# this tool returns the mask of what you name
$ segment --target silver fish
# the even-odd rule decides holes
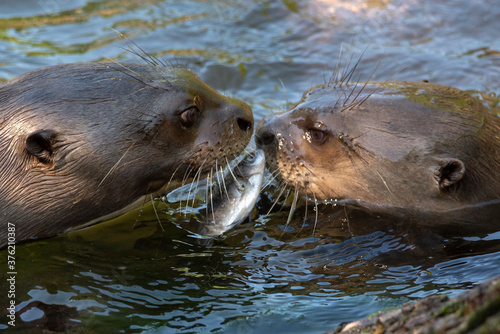
[[[222,181],[214,185],[212,190],[207,199],[207,214],[206,221],[200,225],[198,233],[207,236],[215,237],[239,224],[251,213],[260,192],[262,184],[265,166],[265,155],[263,150],[259,149],[247,155],[241,162],[228,172]]]

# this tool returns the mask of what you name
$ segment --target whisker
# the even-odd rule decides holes
[[[313,195],[315,204],[315,221],[313,231],[313,236],[314,236],[318,220],[318,204],[315,193],[313,192],[312,191]]]
[[[294,190],[294,196],[292,202],[291,208],[290,211],[286,224],[286,226],[288,226],[292,218],[293,213],[295,212],[296,206],[298,199],[298,192],[296,187]]]
[[[374,169],[378,176],[382,181],[384,185],[391,195],[393,195],[393,194],[388,185],[386,181],[380,173],[377,168],[373,168],[369,162],[357,152],[354,150],[350,149],[347,147],[345,151],[352,164],[355,169],[359,172],[359,170],[350,154],[354,154],[363,162],[368,166],[372,168],[369,170]],[[361,145],[357,145],[356,147],[358,147],[371,153],[365,148]]]
[[[164,228],[163,227],[160,219],[155,206],[154,201],[152,194],[150,194],[152,206],[158,222],[160,226],[162,231],[164,231]]]
[[[271,207],[266,215],[267,216],[269,215],[277,203],[278,203],[281,196],[286,189],[286,187],[282,187],[284,188],[281,188],[280,192],[277,197],[275,201]]]
[[[351,90],[349,94],[344,101],[342,105],[344,108],[347,102],[348,102],[352,95],[355,91],[360,82],[359,83],[359,79],[354,85],[354,86]],[[345,108],[343,109],[341,110],[343,111],[347,109],[349,108]]]
[[[351,53],[349,60],[345,63],[344,68],[342,72],[342,75],[340,79],[340,86],[338,87],[342,87],[342,84],[348,84],[350,81],[350,79],[352,76],[359,63],[359,60],[353,68],[350,67],[354,54],[355,53]]]
[[[304,221],[305,222],[307,218],[308,208],[308,201],[306,197],[305,206]],[[304,191],[305,194],[307,194],[307,185]]]
[[[175,169],[166,185],[165,190],[167,191],[174,177],[174,176],[179,169],[182,165],[183,164],[179,164],[177,168]]]
[[[209,192],[209,188],[211,188],[211,185],[212,181],[210,175],[211,174],[207,172],[207,184],[205,194],[206,209],[205,218],[206,216],[208,220],[208,212],[209,206],[208,208]]]
[[[182,197],[184,189],[183,188],[187,179],[193,168],[191,166],[192,164],[190,163],[187,168],[184,174],[183,178],[181,182],[179,201],[179,209],[182,213]]]
[[[143,200],[142,207],[139,212],[139,214],[134,223],[132,227],[132,229],[135,228],[136,225],[139,221],[140,217],[141,217],[146,203],[148,203],[149,199],[148,201],[147,196],[144,196]]]
[[[285,228],[282,234],[282,237],[286,230],[286,229],[291,221],[294,211],[295,213],[296,206],[298,199],[298,192],[296,187],[295,186],[294,192],[294,196],[292,202],[292,203],[288,217],[287,221],[285,225]]]
[[[114,63],[120,67],[115,67],[110,64],[111,63],[102,64],[102,66],[108,67],[127,76],[144,85],[155,89],[161,88],[164,89],[163,87],[152,85],[147,83],[146,81],[150,81],[150,79],[141,74],[134,71],[121,63],[120,63],[113,59],[110,59],[111,62]],[[132,74],[138,75],[137,76],[137,77],[133,75]],[[143,80],[139,79],[141,78],[145,79]]]
[[[166,67],[166,63],[161,61],[160,59],[147,52],[143,49],[136,43],[117,30],[113,28],[108,28],[114,31],[121,38],[127,40],[125,43],[128,48],[129,49],[127,49],[120,47],[120,49],[124,49],[123,50],[131,53],[136,56],[140,58],[145,62],[151,65],[157,66],[161,65]],[[133,47],[137,48],[142,54],[138,52]],[[135,47],[130,46],[130,45],[131,44]]]
[[[290,194],[290,193],[292,190],[293,189],[289,188],[287,190],[286,196],[285,194],[284,200],[280,209],[280,211],[283,210],[283,209]]]
[[[215,215],[213,201],[213,194],[212,183],[210,183],[210,198],[211,208],[213,219],[214,223],[215,221]],[[211,179],[213,176],[212,177],[213,170],[213,166],[210,171]]]
[[[201,179],[202,170],[204,165],[207,160],[206,158],[201,164],[199,169],[197,173],[198,175],[198,177],[196,181],[195,180],[196,184],[194,192],[194,194],[191,207],[194,207],[194,205],[196,197],[198,186]]]
[[[361,54],[358,59],[355,65],[351,68],[350,69],[343,78],[343,81],[348,83],[350,82],[352,77],[356,72],[356,70],[362,59],[364,55],[367,50],[367,47]],[[354,51],[352,54],[351,52],[351,57],[347,65],[347,67],[349,67],[351,62],[354,55]]]
[[[359,96],[364,90],[369,83],[369,82],[377,70],[380,65],[382,61],[382,58],[381,58],[378,63],[376,67],[368,79],[365,83],[364,85],[359,91],[355,98],[354,98],[352,103],[356,103],[355,102]]]
[[[190,201],[190,197],[192,193],[193,188],[196,181],[197,176],[200,174],[201,174],[201,172],[200,168],[198,168],[190,184],[190,186],[186,197],[185,210],[184,210],[186,213],[187,215],[189,203]],[[194,204],[195,194],[194,192],[193,198],[193,202]]]
[[[223,190],[222,189],[220,181],[220,178],[224,176],[223,175],[220,177],[217,175],[219,174],[218,167],[218,159],[215,159],[215,175],[218,187],[219,190]]]
[[[301,225],[296,234],[296,239],[302,231],[307,221],[308,205],[308,201],[306,197],[305,206],[305,210],[303,223]],[[304,193],[307,194],[307,184],[304,190]]]
[[[388,82],[394,77],[398,74],[403,70],[404,70],[404,66],[389,78],[381,84],[369,94],[362,100],[358,103],[358,106],[362,105],[363,103],[377,91],[378,91],[378,89]]]
[[[126,41],[125,43],[127,47],[127,48],[122,47],[118,47],[118,48],[134,55],[142,59],[142,60],[148,64],[156,66],[159,65],[150,60],[149,57],[145,57],[144,55],[139,53],[132,48]]]
[[[275,171],[275,175],[274,176],[272,172],[271,175],[271,177],[267,182],[266,184],[262,186],[262,189],[264,189],[268,187],[271,183],[273,183],[279,175],[279,169]]]
[[[100,182],[97,187],[99,188],[109,175],[117,168],[119,164],[136,143],[137,142],[135,142],[130,145],[130,146],[124,153],[120,158],[111,168],[108,172],[103,178]]]
[[[382,181],[384,185],[392,196],[393,196],[393,194],[385,180],[376,168],[375,171],[378,175]]]
[[[220,170],[224,191],[226,194],[228,200],[230,199],[228,191],[226,187],[225,180],[223,172],[223,170],[222,166],[220,166]]]
[[[158,58],[147,52],[143,49],[136,43],[129,39],[127,40],[143,53],[144,57],[142,56],[131,47],[129,47],[131,51],[135,51],[133,53],[137,55],[142,59],[147,62],[151,64],[157,66],[161,66],[159,65],[165,66],[165,63],[164,63]],[[128,46],[130,44],[126,43],[127,47]]]
[[[189,199],[191,195],[191,192],[193,189],[195,181],[198,175],[201,174],[201,170],[199,167],[195,174],[189,188],[188,193],[186,199],[187,197],[186,204],[186,210],[189,203]]]
[[[238,188],[241,188],[241,185],[236,177],[233,172],[231,168],[228,168],[230,173],[234,179],[234,180],[236,183]],[[229,167],[229,163],[228,161],[228,165]],[[227,161],[227,158],[226,159]]]
[[[331,77],[330,78],[329,83],[333,83],[334,87],[335,88],[338,82],[339,78],[341,62],[343,50],[343,43],[341,43],[339,54],[339,58],[336,65],[333,73]]]

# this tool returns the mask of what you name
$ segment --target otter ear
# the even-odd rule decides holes
[[[29,153],[37,158],[40,162],[44,163],[48,163],[53,160],[54,152],[54,145],[56,141],[56,132],[51,130],[40,130],[30,133],[26,139],[25,144],[26,149]]]
[[[465,174],[465,167],[464,163],[460,160],[452,158],[441,160],[439,162],[439,166],[436,168],[434,177],[438,183],[440,189],[444,189],[450,187],[461,179]]]

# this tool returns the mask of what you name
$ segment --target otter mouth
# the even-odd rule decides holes
[[[311,202],[317,205],[346,206],[356,208],[360,208],[381,212],[386,211],[390,209],[394,209],[394,207],[375,203],[359,199],[342,197],[331,197],[325,196],[324,192],[320,188],[319,184],[310,180],[301,179],[301,176],[297,176],[295,180],[288,178],[284,178],[281,169],[278,177],[283,184],[281,188],[287,188],[302,196],[309,202]]]
[[[206,159],[201,161],[198,159],[190,163],[184,163],[180,169],[186,171],[183,176],[181,182],[184,184],[198,180],[200,180],[220,172],[234,160],[239,156],[231,154],[213,159],[207,161]]]
[[[241,161],[243,157],[242,153],[247,149],[248,142],[240,138],[231,143],[225,141],[223,145],[211,145],[207,142],[199,146],[193,154],[184,161],[180,163],[171,179],[167,182],[163,182],[161,189],[153,194],[160,197],[166,193],[171,192],[190,184],[203,184],[204,179],[212,179],[224,174],[224,170],[229,166]]]

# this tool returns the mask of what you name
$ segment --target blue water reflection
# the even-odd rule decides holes
[[[383,228],[354,233],[344,226],[319,229],[313,234],[311,227],[302,229],[300,216],[283,232],[287,214],[263,218],[254,226],[244,225],[231,232],[226,239],[208,247],[201,246],[178,226],[190,222],[190,218],[166,212],[164,218],[172,222],[163,232],[154,219],[144,221],[145,236],[133,238],[138,226],[98,227],[95,233],[70,235],[18,247],[18,308],[23,328],[29,330],[44,322],[43,314],[60,314],[57,330],[80,329],[84,332],[181,333],[321,333],[343,322],[358,319],[377,311],[437,293],[453,296],[489,278],[500,274],[500,231],[487,235],[429,237],[429,244],[419,244],[422,236]],[[225,94],[243,99],[253,107],[257,121],[298,101],[305,90],[326,80],[336,65],[340,49],[356,55],[366,52],[358,70],[367,78],[383,58],[373,80],[386,80],[399,71],[395,79],[434,82],[470,91],[498,113],[500,65],[500,6],[489,0],[444,2],[425,0],[367,1],[320,0],[310,1],[194,1],[156,0],[93,1],[31,0],[0,3],[0,80],[6,80],[32,69],[61,63],[105,60],[138,61],[131,53],[122,49],[127,44],[112,28],[125,34],[146,51],[191,69],[209,84]]]

